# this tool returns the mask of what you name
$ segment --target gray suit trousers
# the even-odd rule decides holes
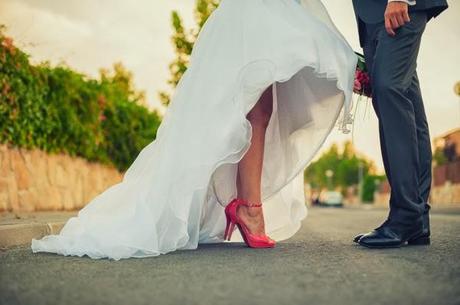
[[[423,11],[410,12],[411,21],[402,27],[396,30],[396,36],[392,37],[387,34],[383,22],[375,24],[365,24],[366,39],[363,47],[371,78],[371,84],[373,88],[373,106],[379,120],[379,129],[382,155],[385,169],[391,188],[390,211],[389,220],[409,224],[415,219],[427,213],[429,209],[428,200],[431,184],[431,166],[432,156],[429,131],[417,74],[417,61],[421,40],[427,21],[427,13]]]

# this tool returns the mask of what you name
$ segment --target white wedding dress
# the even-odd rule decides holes
[[[122,182],[111,187],[96,197],[74,217],[69,220],[59,234],[32,241],[32,252],[51,252],[60,254],[115,259],[154,256],[180,249],[196,249],[199,243],[222,242],[225,225],[224,207],[236,194],[236,176],[237,164],[251,144],[251,125],[245,116],[258,100],[264,90],[273,84],[274,110],[267,129],[262,179],[262,193],[267,234],[276,240],[288,239],[298,230],[306,212],[303,184],[303,171],[338,122],[339,128],[346,129],[352,94],[356,57],[350,47],[331,22],[325,9],[319,0],[305,0],[300,3],[295,0],[223,0],[217,10],[211,15],[201,32],[194,48],[189,68],[181,80],[154,141],[144,148],[125,174]],[[240,240],[240,234],[234,234],[234,240]],[[344,116],[338,120],[343,107]]]

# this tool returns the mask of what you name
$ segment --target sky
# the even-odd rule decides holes
[[[168,66],[174,55],[170,39],[171,34],[170,15],[172,10],[178,10],[187,26],[193,25],[193,14],[194,0],[134,0],[130,1],[118,0],[0,0],[0,24],[7,25],[7,34],[11,36],[17,45],[30,54],[33,62],[49,61],[54,64],[63,62],[80,72],[96,77],[100,68],[112,66],[113,62],[122,61],[125,66],[134,73],[136,88],[146,91],[149,105],[153,107],[161,107],[156,92],[167,88],[166,81],[169,75]],[[429,23],[423,38],[418,64],[418,71],[432,138],[438,136],[453,128],[460,127],[460,98],[454,94],[453,88],[455,83],[460,80],[460,5],[458,1],[451,0],[449,9],[438,18]],[[371,106],[366,106],[366,102],[359,102],[353,135],[343,135],[337,130],[333,131],[324,147],[326,149],[331,143],[352,140],[357,150],[375,161],[378,169],[382,169],[377,128],[377,121]],[[351,0],[322,0],[336,25],[354,49],[360,51],[356,26]]]

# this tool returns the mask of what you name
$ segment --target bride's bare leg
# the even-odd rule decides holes
[[[265,133],[272,113],[273,105],[272,86],[270,86],[263,94],[252,110],[248,113],[247,117],[251,124],[252,128],[252,136],[251,145],[249,149],[238,165],[237,185],[238,193],[238,197],[246,200],[252,204],[261,203],[261,181],[263,158],[264,153]],[[240,206],[238,210],[239,217],[242,219],[252,233],[257,234],[265,234],[263,213],[261,208],[248,208],[244,206]]]

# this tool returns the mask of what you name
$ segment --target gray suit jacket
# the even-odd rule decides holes
[[[363,23],[374,24],[384,21],[384,15],[388,0],[353,0],[353,4],[358,23],[361,45],[363,44],[365,35],[366,35],[364,25]],[[435,17],[445,10],[448,6],[447,0],[416,0],[416,6],[410,6],[409,11],[418,11],[422,10],[427,12],[428,16],[428,19]]]

